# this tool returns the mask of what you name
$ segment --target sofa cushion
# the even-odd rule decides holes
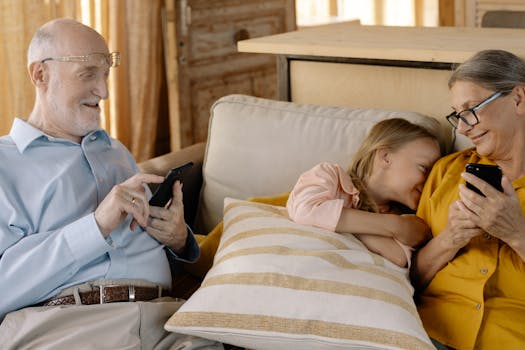
[[[209,232],[222,218],[223,201],[225,197],[245,198],[267,196],[290,191],[299,175],[319,162],[324,161],[338,163],[345,169],[350,165],[352,156],[371,127],[382,119],[397,117],[402,117],[440,131],[446,143],[450,139],[445,136],[448,131],[434,119],[415,113],[369,109],[312,105],[302,105],[241,95],[230,95],[220,99],[212,106],[207,145],[203,167],[203,185],[201,190],[196,222],[198,232]]]
[[[351,234],[340,234],[317,228],[297,224],[288,219],[286,208],[226,198],[224,214],[224,229],[213,265],[200,287],[166,324],[165,328],[170,331],[198,336],[252,349],[433,349],[422,325],[412,298],[413,289],[407,277],[407,269],[401,268],[378,255],[372,253]]]

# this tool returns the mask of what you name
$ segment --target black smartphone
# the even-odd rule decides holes
[[[466,166],[466,171],[473,174],[488,183],[502,193],[503,191],[501,184],[502,175],[502,171],[500,167],[496,165],[491,165],[472,163],[468,163]],[[471,184],[467,182],[466,186],[470,189],[483,196],[485,196],[480,190]]]
[[[182,181],[182,179],[184,172],[193,166],[193,162],[189,162],[171,169],[165,177],[164,181],[160,185],[155,192],[149,201],[149,205],[154,206],[164,207],[168,202],[173,195],[172,189],[173,185],[177,180]]]

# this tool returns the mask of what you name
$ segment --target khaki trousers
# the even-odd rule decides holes
[[[171,298],[160,298],[149,302],[130,302],[90,305],[77,305],[38,307],[30,307],[17,311],[8,314],[0,325],[0,348],[4,350],[11,349],[23,350],[28,349],[51,349],[55,350],[64,349],[106,349],[110,350],[127,349],[154,350],[169,349],[174,350],[205,349],[212,349],[223,350],[223,345],[216,342],[191,336],[167,332],[163,327],[165,323],[174,312],[184,303]]]

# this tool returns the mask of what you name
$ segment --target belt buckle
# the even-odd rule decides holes
[[[99,285],[99,290],[100,304],[104,304],[105,302],[105,286],[101,285]]]
[[[105,292],[106,288],[113,287],[118,287],[118,285],[101,285],[97,286],[99,287],[100,304],[104,304],[108,302],[106,302],[106,297]],[[134,296],[134,290],[133,292],[133,298]],[[129,298],[129,295],[128,296]]]
[[[133,285],[129,285],[128,288],[128,301],[131,302],[135,302],[135,286]]]

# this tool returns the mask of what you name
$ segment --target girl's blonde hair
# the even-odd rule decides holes
[[[429,138],[434,140],[439,144],[439,137],[424,127],[413,123],[405,119],[399,118],[394,118],[381,121],[374,125],[363,142],[360,147],[354,155],[352,164],[349,170],[349,174],[356,187],[360,193],[359,209],[373,212],[377,212],[377,206],[369,197],[366,190],[366,185],[368,180],[372,173],[374,160],[379,149],[387,149],[393,151],[397,150],[409,142],[424,138]]]

